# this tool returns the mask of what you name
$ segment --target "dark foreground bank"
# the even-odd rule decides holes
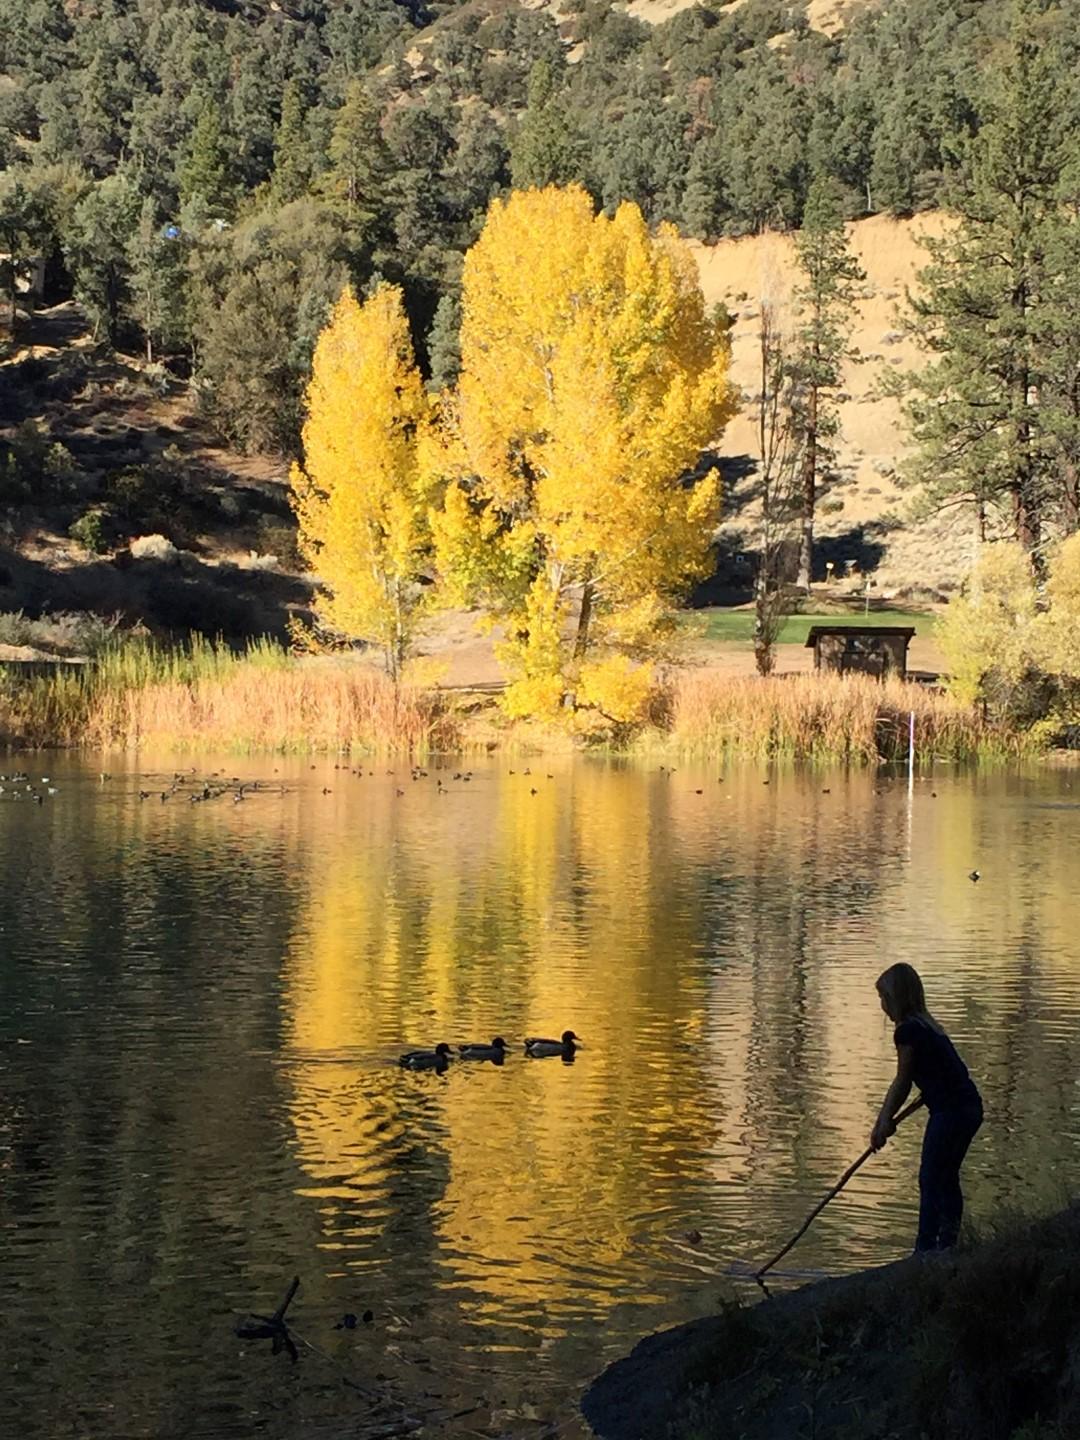
[[[902,1262],[765,1300],[729,1304],[717,1315],[649,1337],[598,1377],[583,1398],[582,1411],[602,1440],[921,1440],[1063,1440],[1080,1435],[1080,1204],[1057,1215],[1023,1226],[947,1258]]]

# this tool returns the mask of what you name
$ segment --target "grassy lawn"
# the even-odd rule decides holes
[[[926,635],[936,627],[937,617],[929,612],[917,613],[883,609],[861,612],[793,615],[785,619],[779,637],[779,644],[803,645],[812,626],[823,625],[913,626],[919,634]],[[687,624],[696,627],[702,625],[701,638],[711,641],[750,645],[754,616],[752,610],[734,610],[718,608],[706,608],[688,614]]]

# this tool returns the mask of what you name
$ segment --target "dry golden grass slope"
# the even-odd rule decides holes
[[[848,14],[874,0],[805,0],[805,11],[810,27],[831,36],[842,29]],[[696,4],[700,0],[627,0],[623,7],[630,16],[650,24],[659,25]],[[562,21],[571,13],[566,0],[521,0],[522,5],[531,9],[548,9],[558,23]],[[730,0],[726,5],[713,3],[710,8],[726,15],[736,13],[747,0]],[[570,53],[570,59],[580,58],[577,54]]]
[[[806,0],[805,8],[808,21],[811,27],[831,36],[843,27],[846,15],[860,0]],[[626,12],[636,18],[651,24],[660,24],[682,11],[691,8],[699,0],[629,0],[625,6]],[[731,0],[728,4],[713,5],[713,8],[725,14],[734,13],[745,4],[747,0]],[[557,2],[547,6],[558,14],[559,6]]]
[[[861,533],[886,547],[876,574],[885,587],[944,587],[956,581],[971,559],[971,524],[963,517],[909,525],[882,537],[877,529],[884,517],[904,516],[912,504],[911,492],[900,489],[897,471],[908,450],[899,404],[880,393],[883,373],[919,364],[919,350],[900,330],[897,312],[928,256],[919,242],[921,236],[941,234],[948,222],[941,213],[930,213],[906,221],[878,215],[848,226],[852,250],[866,274],[858,305],[853,342],[863,361],[846,366],[839,446],[840,476],[823,497],[818,530],[823,537]],[[762,301],[774,304],[783,322],[791,323],[795,263],[794,236],[769,233],[710,245],[689,241],[700,271],[704,294],[710,303],[723,301],[735,317],[733,336],[733,378],[748,399],[742,411],[728,427],[721,448],[726,457],[757,456],[752,397],[757,387],[758,335]],[[752,523],[753,507],[741,504],[748,485],[733,485],[726,508],[731,525],[745,532]]]

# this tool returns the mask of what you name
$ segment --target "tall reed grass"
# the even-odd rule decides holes
[[[520,739],[519,728],[493,725],[490,703],[474,714],[451,706],[438,690],[394,685],[370,667],[331,657],[298,660],[272,641],[258,639],[239,654],[223,644],[195,637],[181,648],[130,639],[110,645],[90,663],[18,683],[0,675],[0,742],[39,746],[296,753],[356,750],[379,753],[514,747]],[[724,753],[758,759],[879,762],[907,759],[909,713],[915,711],[917,757],[958,760],[1020,756],[1041,748],[1032,733],[987,725],[975,710],[940,692],[894,680],[881,684],[867,677],[818,674],[761,680],[690,671],[675,675],[655,712],[653,724],[637,740],[641,749],[661,746],[689,756]],[[545,749],[575,743],[564,732],[546,737],[528,726],[528,748]]]
[[[238,654],[223,644],[195,637],[184,647],[168,647],[137,640],[109,647],[97,660],[76,669],[17,683],[7,681],[0,689],[0,740],[30,745],[82,745],[97,748],[148,747],[174,750],[306,752],[354,750],[382,752],[453,748],[458,742],[456,720],[436,693],[394,685],[386,677],[364,666],[334,659],[299,661],[271,641],[258,639]]]
[[[688,756],[726,752],[757,759],[776,758],[829,761],[885,762],[907,760],[910,713],[915,712],[917,759],[942,758],[952,760],[1016,756],[1039,748],[1025,733],[998,729],[984,723],[976,710],[939,691],[895,679],[881,683],[867,676],[819,674],[772,678],[728,678],[712,673],[688,672],[677,676],[670,687],[670,744]]]

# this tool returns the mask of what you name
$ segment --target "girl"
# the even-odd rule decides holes
[[[888,1090],[870,1137],[870,1146],[877,1151],[896,1130],[893,1118],[905,1102],[913,1083],[918,1087],[930,1114],[924,1137],[919,1177],[920,1211],[916,1252],[944,1250],[956,1245],[964,1204],[958,1175],[966,1152],[984,1117],[981,1097],[965,1065],[940,1024],[927,1011],[922,981],[913,967],[900,962],[887,969],[875,982],[882,1008],[895,1025],[894,1038],[898,1058],[897,1075]]]

